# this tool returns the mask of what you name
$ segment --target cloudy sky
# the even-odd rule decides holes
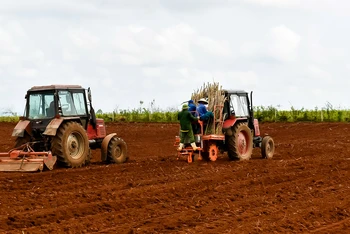
[[[91,86],[95,109],[102,109],[105,113],[117,109],[131,109],[140,107],[140,101],[144,102],[143,106],[147,108],[154,99],[156,106],[163,109],[176,108],[205,82],[218,81],[224,88],[254,91],[254,105],[278,106],[282,109],[323,107],[328,101],[335,107],[350,108],[350,53],[349,49],[350,35],[350,1],[346,0],[58,0],[20,0],[10,1],[0,0],[0,111],[10,110],[23,114],[24,96],[27,89],[35,85],[62,84],[79,84],[86,88]]]

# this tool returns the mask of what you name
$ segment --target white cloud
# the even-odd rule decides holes
[[[23,68],[16,72],[16,74],[17,76],[25,78],[34,78],[38,75],[38,71],[36,69],[30,68]]]
[[[246,87],[251,86],[256,87],[254,86],[258,85],[258,77],[256,73],[252,71],[249,71],[245,72],[228,72],[227,74],[228,78],[237,79],[239,79],[239,85],[242,86]]]
[[[11,53],[19,53],[21,50],[19,46],[17,46],[11,33],[5,29],[0,27],[0,42],[1,46],[0,48],[0,52]]]
[[[289,101],[296,106],[303,105],[313,108],[317,104],[324,104],[326,98],[321,100],[317,94],[317,90],[327,90],[328,100],[336,106],[340,101],[347,100],[348,92],[346,85],[330,85],[330,81],[336,84],[348,84],[350,79],[349,48],[350,33],[346,30],[349,17],[347,10],[350,5],[350,1],[340,0],[298,0],[294,1],[272,0],[241,0],[229,1],[225,0],[161,1],[156,0],[144,1],[138,0],[118,1],[78,0],[72,1],[19,0],[15,1],[4,1],[0,6],[0,65],[3,99],[12,96],[6,105],[18,107],[22,112],[23,102],[23,95],[14,95],[10,91],[15,83],[19,93],[24,92],[33,85],[56,83],[80,84],[93,89],[95,109],[100,108],[104,111],[112,110],[117,105],[121,108],[132,108],[139,104],[139,100],[143,100],[147,103],[154,98],[161,107],[165,108],[186,100],[193,90],[198,89],[204,82],[218,81],[226,88],[253,90],[256,95],[255,104],[290,106]],[[137,95],[130,96],[130,87]],[[113,93],[114,99],[109,98]]]
[[[85,49],[92,49],[96,48],[99,42],[100,41],[98,37],[91,33],[83,29],[74,29],[70,31],[69,30],[67,37],[71,40],[74,45],[80,48]]]
[[[323,96],[324,92],[323,89],[317,88],[312,88],[311,91],[312,95],[320,97],[324,97],[324,94]]]
[[[145,67],[141,69],[143,70],[142,71],[145,76],[150,77],[157,77],[161,78],[163,76],[165,79],[166,75],[166,74],[162,68],[158,67]]]
[[[68,48],[63,48],[62,54],[64,61],[70,62],[79,60],[80,56],[79,57],[78,53],[71,52]]]
[[[220,56],[230,56],[231,54],[231,50],[228,41],[216,41],[210,38],[204,37],[198,37],[198,38],[195,43],[202,48],[202,49],[210,54]]]
[[[319,81],[323,80],[324,81],[331,81],[331,76],[328,72],[321,68],[315,65],[312,65],[308,66],[308,72],[312,78]]]
[[[301,36],[296,33],[284,25],[282,25],[271,28],[266,35],[261,36],[258,41],[244,41],[239,47],[239,51],[241,56],[257,59],[258,58],[272,58],[280,62],[291,62],[296,60],[299,52],[299,48],[301,40]]]
[[[296,94],[299,92],[299,87],[298,87],[294,85],[288,87],[288,91],[291,93]]]
[[[284,7],[299,6],[302,2],[302,0],[243,0],[243,2],[244,2],[261,5],[263,6],[267,6]]]
[[[14,56],[6,55],[1,55],[0,53],[0,65],[5,66],[5,65],[9,65],[15,62],[16,60]]]
[[[261,49],[261,44],[259,42],[255,42],[249,41],[247,42],[243,42],[241,45],[239,50],[240,50],[241,55],[248,57],[253,57],[257,55]]]
[[[209,71],[194,69],[182,68],[177,71],[187,80],[188,85],[195,84],[197,86],[207,82],[214,82],[212,81],[219,82],[224,88],[229,89],[251,89],[257,86],[259,81],[258,76],[254,71],[215,71],[209,72]]]
[[[219,56],[229,56],[231,53],[228,41],[217,41],[211,38],[199,35],[190,25],[184,23],[156,31],[150,28],[130,26],[119,30],[113,42],[113,48],[121,52],[120,57],[122,62],[127,65],[167,64],[168,63],[193,63],[195,60],[193,49],[194,44],[199,47],[204,51],[210,55]]]
[[[268,46],[269,54],[273,57],[279,60],[286,61],[286,62],[295,60],[297,58],[298,52],[298,48],[301,40],[301,36],[291,30],[284,25],[282,25],[271,29],[270,32],[269,36],[270,40],[270,44]]]

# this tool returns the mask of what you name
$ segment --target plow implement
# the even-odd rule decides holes
[[[0,171],[9,171],[28,172],[32,172],[40,170],[41,171],[43,170],[45,165],[51,171],[56,163],[57,157],[52,155],[50,151],[46,152],[35,152],[29,145],[29,143],[21,146],[17,148],[13,149],[6,153],[0,153]]]
[[[186,146],[188,147],[185,147],[181,150],[177,150],[177,160],[180,160],[185,157],[188,163],[192,163],[194,161],[199,161],[203,160],[202,155],[202,153],[203,149],[198,147],[197,148],[198,154],[195,154],[195,152],[191,146]],[[177,149],[178,148],[180,141],[180,137],[178,136],[176,136],[174,145]]]
[[[186,157],[188,163],[192,163],[194,161],[201,161],[203,159],[201,155],[202,148],[198,148],[198,154],[195,154],[192,148],[186,148],[177,152],[177,160],[179,160],[183,157]]]

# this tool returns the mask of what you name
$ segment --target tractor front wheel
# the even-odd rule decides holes
[[[275,149],[275,145],[273,140],[272,137],[268,136],[265,136],[262,141],[261,150],[262,157],[267,159],[271,159],[273,157]]]
[[[107,158],[108,162],[113,163],[119,163],[117,164],[123,163],[128,159],[127,154],[127,146],[124,140],[118,137],[114,136],[109,142],[108,145],[108,149]]]
[[[253,141],[251,131],[247,124],[243,123],[239,123],[232,128],[233,132],[232,136],[226,136],[226,141],[228,153],[229,158],[233,160],[236,159],[242,160],[246,160],[250,159],[252,154],[253,148]]]
[[[59,163],[67,167],[81,167],[89,161],[89,144],[88,137],[85,130],[82,125],[76,122],[66,122],[61,125],[57,131],[56,136],[52,140],[51,144],[52,154],[57,156]]]

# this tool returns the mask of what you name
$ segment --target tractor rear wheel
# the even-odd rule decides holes
[[[52,140],[51,144],[52,154],[57,156],[59,163],[67,167],[80,167],[87,163],[89,159],[89,143],[87,135],[85,130],[82,125],[76,122],[66,122],[61,125],[57,131],[56,136]]]
[[[128,159],[127,154],[127,146],[124,140],[118,137],[114,136],[109,142],[108,145],[108,149],[107,158],[108,162],[113,163],[119,163],[117,164],[123,163]]]
[[[228,151],[228,155],[230,159],[234,160],[235,159],[243,160],[247,160],[251,157],[253,149],[253,141],[251,131],[247,124],[243,123],[239,123],[232,128],[233,132],[232,136],[226,136],[226,142]]]
[[[262,141],[261,150],[262,157],[267,159],[271,159],[273,156],[275,149],[275,145],[273,140],[272,137],[268,136],[265,136]]]

